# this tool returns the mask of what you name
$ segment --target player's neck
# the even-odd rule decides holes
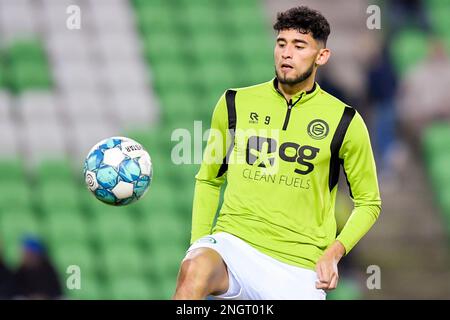
[[[286,99],[288,101],[297,93],[303,91],[307,91],[305,92],[311,91],[314,86],[315,81],[313,76],[310,76],[310,77],[299,83],[293,84],[294,85],[287,84],[283,84],[279,82],[278,81],[278,85],[279,89]]]

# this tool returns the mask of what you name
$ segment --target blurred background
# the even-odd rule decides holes
[[[186,128],[193,133],[194,120],[202,120],[203,131],[208,128],[215,103],[227,88],[251,85],[270,80],[274,75],[273,58],[274,33],[271,28],[277,12],[299,5],[307,5],[322,12],[333,28],[328,43],[333,55],[328,65],[320,69],[318,81],[323,88],[356,108],[363,116],[369,129],[376,158],[383,203],[381,216],[371,231],[340,264],[341,279],[337,290],[329,294],[329,299],[450,299],[450,112],[450,2],[446,0],[372,1],[358,0],[324,1],[250,0],[0,0],[0,298],[131,299],[169,299],[173,293],[179,264],[189,244],[194,180],[198,165],[176,165],[171,162],[171,134],[174,128]],[[114,208],[101,203],[90,194],[83,182],[82,163],[90,148],[100,140],[113,135],[129,136],[142,143],[152,156],[154,174],[149,193],[138,202],[127,207]],[[346,184],[341,183],[336,215],[341,227],[353,208]],[[66,285],[70,264],[81,267],[81,290],[69,290]],[[71,4],[81,8],[81,29],[69,30],[65,25],[70,15],[66,10]],[[369,275],[366,271],[373,264],[381,270],[381,289],[369,290],[366,284]],[[369,29],[367,9],[373,3],[381,8],[381,29]]]

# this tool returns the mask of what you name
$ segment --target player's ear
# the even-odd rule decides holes
[[[318,55],[317,55],[315,63],[319,66],[325,65],[328,61],[329,57],[330,59],[331,51],[327,48],[322,48],[321,50],[320,48]]]

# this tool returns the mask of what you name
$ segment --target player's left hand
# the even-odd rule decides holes
[[[326,290],[332,290],[336,288],[339,278],[338,269],[337,265],[340,260],[345,253],[345,249],[339,241],[335,241],[324,253],[317,263],[316,266],[316,272],[318,277],[318,281],[316,283],[316,288]]]

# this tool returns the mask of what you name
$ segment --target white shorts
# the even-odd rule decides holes
[[[213,249],[220,254],[228,268],[229,282],[229,288],[227,292],[218,296],[212,296],[213,299],[242,300],[325,300],[326,294],[324,290],[316,289],[315,284],[318,279],[315,271],[287,264],[262,253],[242,240],[230,234],[223,232],[215,234],[203,237],[191,245],[187,252],[198,248],[205,247]]]

